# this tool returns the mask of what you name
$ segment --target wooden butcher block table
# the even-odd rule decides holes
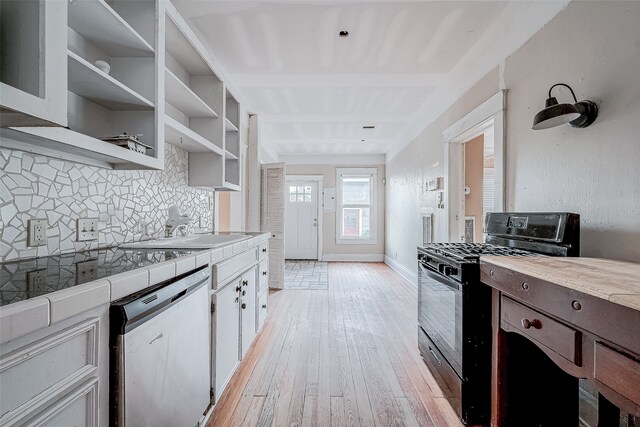
[[[640,264],[593,258],[501,257],[483,256],[481,260],[481,281],[493,288],[492,307],[493,331],[492,402],[492,426],[542,426],[577,425],[578,413],[582,414],[578,397],[578,379],[583,379],[599,393],[599,425],[617,425],[615,419],[626,412],[631,416],[640,417]]]

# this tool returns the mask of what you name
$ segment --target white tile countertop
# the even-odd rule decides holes
[[[181,252],[174,258],[118,273],[58,290],[26,298],[0,306],[0,344],[46,327],[50,325],[96,307],[107,304],[144,289],[208,264],[214,264],[241,253],[268,240],[270,233],[244,233],[251,237],[239,242],[233,242],[216,248]],[[6,265],[2,265],[4,274]]]

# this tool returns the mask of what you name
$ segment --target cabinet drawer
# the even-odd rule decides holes
[[[264,260],[260,262],[258,270],[259,283],[258,290],[261,291],[266,287],[268,287],[269,273],[269,267],[268,260]]]
[[[600,343],[596,342],[594,352],[594,376],[595,380],[614,390],[621,395],[635,404],[640,405],[640,373],[640,362],[607,347]]]
[[[268,241],[266,241],[264,242],[258,246],[258,254],[259,260],[262,260],[268,257]]]
[[[213,288],[217,290],[219,286],[224,284],[227,280],[235,276],[244,271],[256,262],[256,251],[255,248],[227,260],[213,266]]]
[[[580,354],[581,334],[577,331],[545,315],[503,296],[501,303],[501,321],[504,329],[509,330],[514,330],[527,337],[537,344],[547,348],[561,356],[577,366],[581,366]]]
[[[265,288],[259,293],[258,298],[258,303],[256,309],[257,309],[256,324],[256,332],[260,330],[265,320],[268,313],[268,288]]]
[[[4,355],[0,359],[0,425],[14,417],[12,411],[28,402],[32,406],[56,390],[92,372],[98,365],[98,340],[99,318],[92,318],[82,323],[65,329]]]

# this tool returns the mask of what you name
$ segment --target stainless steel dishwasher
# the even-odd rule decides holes
[[[191,427],[199,424],[210,403],[210,377],[209,290],[209,273],[206,267],[197,271],[185,274],[148,290],[125,298],[112,304],[110,312],[111,344],[111,425],[132,427],[143,426],[186,426]]]

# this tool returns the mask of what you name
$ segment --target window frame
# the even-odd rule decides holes
[[[336,244],[356,244],[365,245],[378,243],[377,234],[377,203],[378,181],[377,176],[378,172],[378,168],[336,168]],[[342,236],[343,212],[343,208],[362,208],[369,207],[370,211],[370,230],[371,232],[369,237],[348,237]],[[370,179],[370,200],[369,204],[352,205],[348,204],[344,205],[342,196],[343,190],[343,177],[363,177],[367,175]]]

